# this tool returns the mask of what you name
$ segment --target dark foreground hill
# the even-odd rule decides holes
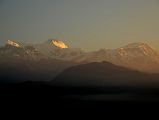
[[[159,78],[158,74],[149,74],[136,71],[125,68],[111,64],[111,63],[104,62],[102,63],[92,63],[78,66],[70,68],[61,73],[57,78],[50,82],[32,82],[16,83],[8,84],[6,83],[0,84],[1,100],[7,100],[11,101],[15,100],[22,101],[27,101],[36,103],[40,101],[39,105],[43,103],[45,104],[49,102],[56,106],[63,104],[70,106],[72,104],[77,103],[86,105],[92,103],[90,104],[94,106],[97,102],[103,105],[102,103],[117,103],[124,102],[122,103],[129,102],[159,102]]]
[[[159,86],[159,74],[155,74],[145,73],[118,66],[107,62],[103,62],[99,63],[95,62],[94,63],[90,63],[73,67],[70,68],[61,73],[60,75],[56,77],[56,79],[52,81],[53,84],[62,85],[67,86],[65,85],[72,86],[114,86],[131,86],[150,85],[154,85],[158,84]]]
[[[70,67],[74,65],[76,65],[76,63],[72,62],[63,61],[54,59],[44,59],[36,61],[32,60],[26,60],[19,58],[9,57],[8,59],[4,58],[0,60],[0,82],[16,82],[33,81],[49,81],[51,80],[61,72],[65,69]]]

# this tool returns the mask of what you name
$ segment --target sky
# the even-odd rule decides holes
[[[0,0],[0,45],[4,44],[7,39],[15,40],[26,43],[36,43],[43,42],[50,38],[58,39],[63,41],[72,47],[82,48],[88,50],[96,50],[102,48],[115,48],[123,46],[130,43],[139,42],[145,42],[159,49],[159,0]]]

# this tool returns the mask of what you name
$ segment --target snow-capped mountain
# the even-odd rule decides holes
[[[45,48],[38,49],[31,44],[27,45],[25,44],[21,44],[21,47],[19,47],[15,46],[15,43],[19,43],[15,41],[14,40],[14,44],[9,44],[8,45],[8,41],[5,46],[0,47],[0,72],[1,70],[0,77],[0,82],[4,80],[7,81],[11,82],[25,81],[27,80],[32,81],[48,81],[53,79],[57,75],[65,69],[70,67],[76,65],[76,63],[71,61],[67,61],[56,59],[50,55],[44,54],[40,51],[45,50],[47,50],[49,47],[50,45],[50,49],[53,51],[55,50],[56,52],[57,48],[56,47],[50,44],[47,43],[40,45]]]
[[[9,42],[8,40],[5,46],[0,47],[0,56],[1,60],[4,59],[10,59],[15,58],[15,59],[17,58],[31,60],[39,60],[45,57],[43,56],[45,55],[43,55],[32,46],[23,46],[19,43],[18,42],[9,40]]]
[[[72,48],[67,45],[63,42],[59,40],[51,39],[50,39],[45,42],[37,44],[33,44],[27,45],[23,44],[22,46],[20,43],[14,41],[10,41],[4,46],[0,48],[0,57],[2,58],[8,56],[16,57],[24,59],[34,60],[49,59],[53,59],[65,61],[69,61],[78,62],[78,64],[85,63],[96,62],[100,62],[105,61],[110,62],[114,64],[130,68],[135,69],[146,72],[155,72],[159,73],[159,51],[145,43],[134,43],[115,49],[101,49],[97,51],[91,52],[86,52],[79,48]]]
[[[36,60],[45,59],[54,59],[67,61],[71,61],[75,58],[79,56],[85,52],[82,49],[78,48],[70,48],[63,42],[59,40],[51,39],[48,40],[42,43],[36,44],[21,44],[18,42],[10,40],[7,41],[5,46],[2,46],[0,49],[0,56],[21,57],[19,58],[28,59]]]
[[[70,48],[63,42],[59,40],[51,39],[49,39],[49,40],[43,43],[34,45],[33,46],[40,52],[45,56],[48,58],[50,58],[62,60],[72,61],[75,58],[82,55],[85,52],[82,49],[78,48]]]
[[[149,72],[159,72],[159,54],[158,50],[155,49],[148,45],[149,44],[143,43],[132,43],[120,48],[114,49],[102,49],[98,51],[88,53],[79,57],[75,59],[75,61],[82,62],[82,61],[87,62],[98,62],[107,61],[117,65],[123,66],[139,70]]]
[[[131,55],[132,57],[134,56],[138,57],[137,56],[141,57],[142,56],[152,56],[150,57],[154,56],[155,56],[155,57],[159,55],[159,52],[158,51],[147,44],[145,43],[131,43],[133,44],[129,44],[125,46],[118,49],[117,49],[121,55],[124,55],[122,56],[127,55]],[[123,53],[128,52],[125,54]]]
[[[7,43],[8,45],[13,46],[18,48],[23,46],[20,45],[20,43],[18,43],[12,40],[8,40]]]
[[[51,43],[57,47],[63,49],[69,48],[65,43],[59,40],[51,40]]]

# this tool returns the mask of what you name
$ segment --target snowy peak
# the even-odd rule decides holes
[[[53,44],[57,47],[63,49],[68,48],[68,47],[64,42],[57,40],[52,40],[52,44]]]
[[[19,45],[21,44],[17,42],[12,40],[8,40],[6,44],[12,46],[19,48],[23,47],[21,46],[23,45]]]
[[[83,52],[81,49],[68,47],[63,41],[54,39],[50,39],[46,41],[46,42],[38,44],[33,45],[36,49],[37,50],[45,56],[47,57],[45,58],[61,59],[59,60],[71,61],[76,57],[84,53]]]
[[[39,60],[44,58],[43,54],[37,50],[36,49],[35,47],[31,45],[27,45],[23,44],[23,46],[18,42],[11,40],[9,40],[7,41],[5,46],[0,47],[0,57],[12,59],[12,58],[17,59],[32,60]]]
[[[145,43],[131,43],[133,44],[129,44],[123,47],[117,49],[118,52],[123,55],[130,55],[133,56],[131,55],[142,56],[153,56],[158,54],[158,52],[153,48],[147,44]]]
[[[55,39],[49,39],[46,43],[54,46],[58,48],[63,49],[69,48],[68,45],[66,45],[63,41]]]
[[[150,49],[150,46],[146,43],[133,43],[129,44],[123,47],[126,48],[136,48],[145,47],[149,47]]]

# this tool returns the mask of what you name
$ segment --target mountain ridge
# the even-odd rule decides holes
[[[73,48],[71,47],[63,49],[59,48],[52,43],[52,40],[56,40],[54,39],[50,39],[45,42],[37,44],[24,45],[20,45],[23,47],[17,47],[13,45],[11,48],[15,48],[18,52],[9,48],[10,47],[6,47],[6,52],[5,49],[0,49],[1,57],[4,56],[11,55],[6,53],[8,52],[8,51],[18,57],[22,57],[25,59],[31,59],[35,60],[46,59],[55,59],[59,60],[77,62],[78,64],[82,63],[99,62],[105,61],[110,62],[116,65],[122,66],[134,69],[141,71],[155,73],[159,73],[159,51],[150,46],[146,43],[138,42],[140,43],[133,43],[114,49],[101,49],[97,51],[87,52],[79,48]]]
[[[96,62],[92,62],[94,63],[82,64],[84,65],[79,65],[69,68],[65,70],[55,78],[52,82],[52,84],[56,85],[67,86],[102,86],[138,86],[142,85],[143,86],[148,85],[152,85],[159,84],[158,78],[159,80],[159,74],[154,74],[146,73],[135,70],[134,70],[120,66],[118,66],[108,62],[102,62],[100,63]]]

